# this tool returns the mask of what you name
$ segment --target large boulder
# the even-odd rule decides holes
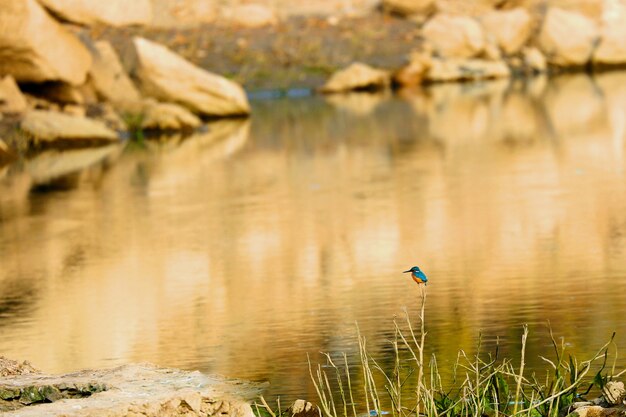
[[[64,81],[77,86],[85,81],[88,69],[91,65],[91,57],[88,51],[81,41],[49,16],[47,12],[34,0],[0,0],[0,74],[12,74],[18,82]]]
[[[384,88],[390,84],[391,79],[390,74],[386,71],[376,69],[362,63],[356,62],[346,68],[336,72],[331,77],[320,90],[325,93],[335,93],[353,90],[378,89]]]
[[[27,103],[17,84],[12,76],[6,76],[0,80],[0,113],[21,113],[25,111],[27,107]]]
[[[93,63],[89,71],[90,79],[98,97],[103,100],[118,104],[137,101],[141,98],[139,92],[127,74],[126,74],[117,54],[109,42],[105,41],[94,42]]]
[[[182,105],[199,114],[211,116],[225,116],[249,114],[250,108],[245,92],[239,85],[225,78],[202,69],[187,61],[165,47],[140,37],[135,37],[134,42],[138,62],[135,74],[139,81],[141,90],[147,95],[166,102],[174,102]]]
[[[576,12],[553,7],[547,11],[539,38],[539,45],[546,56],[549,63],[559,66],[582,66],[590,61],[594,47],[599,35],[597,25],[591,19]]]
[[[435,52],[442,57],[459,58],[468,58],[473,57],[479,54],[484,50],[486,43],[483,31],[479,23],[474,19],[470,17],[444,14],[438,14],[428,21],[423,27],[422,32],[424,37],[433,47]]]
[[[66,21],[79,24],[92,25],[97,23],[116,26],[139,24],[150,24],[152,17],[152,9],[150,0],[134,0],[130,1],[124,0],[38,0],[56,16]]]
[[[232,24],[243,27],[256,28],[271,25],[278,23],[278,18],[275,11],[269,7],[261,4],[242,4],[226,9],[222,13],[223,17]]]
[[[607,17],[603,23],[601,29],[601,39],[599,44],[594,53],[593,62],[600,65],[617,65],[626,63],[626,3],[622,2],[617,5]]]
[[[176,104],[168,103],[160,103],[150,100],[145,100],[142,113],[143,115],[141,122],[141,128],[147,130],[156,130],[160,131],[192,129],[200,126],[203,122],[192,113],[185,108]]]
[[[511,9],[513,10],[499,11],[493,11],[488,13],[481,18],[481,22],[487,35],[491,36],[504,53],[511,55],[517,53],[525,44],[528,40],[532,32],[533,26],[532,18],[529,12],[522,8]]]
[[[421,84],[424,78],[426,73],[430,68],[432,64],[432,58],[429,52],[419,51],[415,51],[410,54],[408,64],[393,74],[393,80],[395,84],[406,87],[416,86]]]
[[[69,115],[57,112],[38,110],[34,110],[27,112],[21,123],[21,129],[31,135],[35,141],[40,142],[69,141],[118,141],[118,135],[100,122],[82,117]]]
[[[416,15],[423,15],[433,13],[436,9],[436,0],[383,0],[382,5],[383,9],[388,12],[405,16]]]

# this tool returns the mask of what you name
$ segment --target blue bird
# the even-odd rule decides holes
[[[412,278],[416,283],[421,284],[427,284],[428,279],[424,272],[420,270],[421,269],[417,266],[413,266],[412,268],[406,271],[403,271],[403,273],[411,273]]]

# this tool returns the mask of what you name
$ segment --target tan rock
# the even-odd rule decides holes
[[[375,89],[379,89],[387,87],[390,83],[391,79],[390,74],[386,71],[379,70],[362,63],[356,62],[346,68],[334,73],[320,90],[325,93],[332,93],[343,92],[352,90]]]
[[[467,1],[455,0],[436,0],[437,10],[443,13],[449,13],[470,16],[479,16],[494,9],[494,8],[502,3],[502,0],[471,0]]]
[[[80,40],[50,17],[46,11],[34,0],[0,0],[0,74],[11,74],[19,82],[64,81],[74,85],[82,84],[86,78],[87,71],[91,64],[91,56]]]
[[[99,41],[94,44],[93,63],[89,72],[91,82],[97,94],[100,99],[114,103],[120,103],[137,101],[141,99],[139,92],[123,68],[118,56],[110,43],[106,41]]]
[[[33,94],[52,102],[62,104],[83,104],[85,101],[80,90],[76,87],[63,82],[51,82],[32,87],[29,91]]]
[[[82,117],[69,115],[61,113],[41,110],[28,111],[21,123],[21,129],[32,135],[36,141],[51,142],[58,140],[93,140],[114,141],[118,140],[117,134],[100,122]]]
[[[598,46],[594,53],[593,60],[594,64],[605,65],[617,65],[626,63],[626,3],[620,3],[620,7],[617,7],[605,20],[601,28],[601,38]]]
[[[539,44],[541,49],[546,56],[549,63],[560,66],[578,66],[586,64],[591,58],[595,43],[598,37],[598,30],[596,24],[590,19],[576,12],[560,9],[555,7],[548,9],[539,38]]]
[[[238,5],[224,11],[223,16],[233,24],[239,26],[254,28],[277,24],[279,19],[273,9],[261,4],[241,4],[243,5]]]
[[[227,382],[220,378],[207,376],[199,372],[190,372],[145,365],[131,365],[105,370],[92,370],[57,376],[40,374],[6,378],[2,378],[0,382],[7,391],[18,393],[22,390],[47,393],[42,387],[48,387],[48,391],[58,391],[57,398],[2,414],[7,417],[101,417],[162,416],[166,417],[183,416],[191,417],[198,416],[253,417],[252,409],[245,398],[258,394],[258,389],[249,384]],[[92,395],[86,396],[72,396],[72,390],[77,388]],[[96,159],[96,150],[92,150],[94,162],[102,161],[102,155],[97,155],[101,159]],[[99,154],[103,154],[110,149],[103,149]],[[20,403],[14,397],[10,401]]]
[[[541,73],[546,71],[547,67],[547,63],[545,58],[539,49],[532,47],[522,49],[523,62],[525,66],[529,69],[535,72]]]
[[[152,17],[152,9],[150,0],[134,0],[130,1],[124,0],[38,0],[55,15],[66,21],[79,24],[88,25],[92,25],[98,23],[107,25],[118,26],[138,24],[150,24]]]
[[[433,46],[435,52],[442,57],[459,58],[468,58],[473,57],[481,53],[485,46],[485,37],[482,29],[480,25],[475,19],[465,16],[457,16],[445,14],[438,14],[428,21],[424,26],[422,30],[424,38]]]
[[[426,73],[432,64],[432,60],[430,53],[418,51],[419,52],[413,52],[410,56],[409,64],[398,71],[393,75],[393,80],[396,84],[407,87],[414,86],[421,84]]]
[[[2,162],[7,161],[13,159],[14,156],[7,144],[5,143],[3,139],[0,138],[0,167]],[[1,376],[3,371],[1,368],[0,370],[0,374]],[[0,359],[5,359],[1,357],[0,357]]]
[[[166,102],[174,102],[182,105],[199,114],[221,116],[249,114],[250,110],[249,104],[244,91],[239,85],[225,78],[204,70],[190,63],[163,46],[142,38],[134,38],[134,43],[138,58],[138,66],[136,70],[136,75],[140,82],[140,87],[144,94]]]
[[[23,113],[27,108],[27,103],[17,84],[12,76],[6,76],[0,80],[0,113]]]
[[[527,42],[532,32],[533,26],[532,18],[530,14],[527,10],[520,8],[503,11],[493,11],[485,15],[480,19],[486,34],[494,39],[496,43],[505,53],[510,55],[518,52]]]
[[[491,61],[479,59],[433,59],[431,67],[425,76],[425,80],[431,82],[466,81],[470,81],[488,79],[505,78],[511,75],[509,67],[502,61]]]
[[[160,103],[152,101],[148,101],[145,106],[143,112],[143,119],[141,123],[142,128],[148,130],[178,130],[198,127],[203,123],[200,119],[183,107],[172,103]]]
[[[383,0],[382,5],[384,11],[405,16],[416,15],[425,15],[430,14],[436,11],[436,0]]]

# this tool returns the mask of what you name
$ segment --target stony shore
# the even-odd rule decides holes
[[[192,131],[201,127],[208,118],[245,117],[251,112],[246,91],[303,89],[328,94],[350,91],[411,87],[444,82],[470,82],[489,79],[533,76],[537,74],[610,69],[626,66],[626,0],[483,0],[469,3],[450,0],[394,0],[322,3],[327,7],[312,12],[287,7],[291,2],[225,3],[215,9],[203,9],[199,0],[186,13],[168,9],[163,13],[172,17],[169,25],[156,27],[154,11],[166,4],[144,0],[127,9],[120,0],[103,3],[87,0],[77,4],[60,0],[0,0],[0,115],[0,160],[14,158],[23,149],[45,146],[80,146],[115,142],[144,131]]]

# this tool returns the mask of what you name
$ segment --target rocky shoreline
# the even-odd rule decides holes
[[[322,93],[414,87],[432,83],[474,81],[622,67],[626,64],[626,6],[625,0],[579,1],[551,0],[479,1],[469,8],[461,2],[429,0],[384,0],[380,3],[366,2],[359,12],[309,16],[285,16],[263,4],[239,6],[220,12],[221,18],[191,27],[158,28],[149,26],[150,4],[141,1],[130,11],[100,10],[101,3],[86,1],[79,10],[63,1],[0,0],[0,157],[0,161],[14,158],[24,149],[42,146],[80,146],[116,142],[142,131],[192,131],[201,127],[207,119],[226,117],[247,117],[251,110],[245,90],[303,87]]]

